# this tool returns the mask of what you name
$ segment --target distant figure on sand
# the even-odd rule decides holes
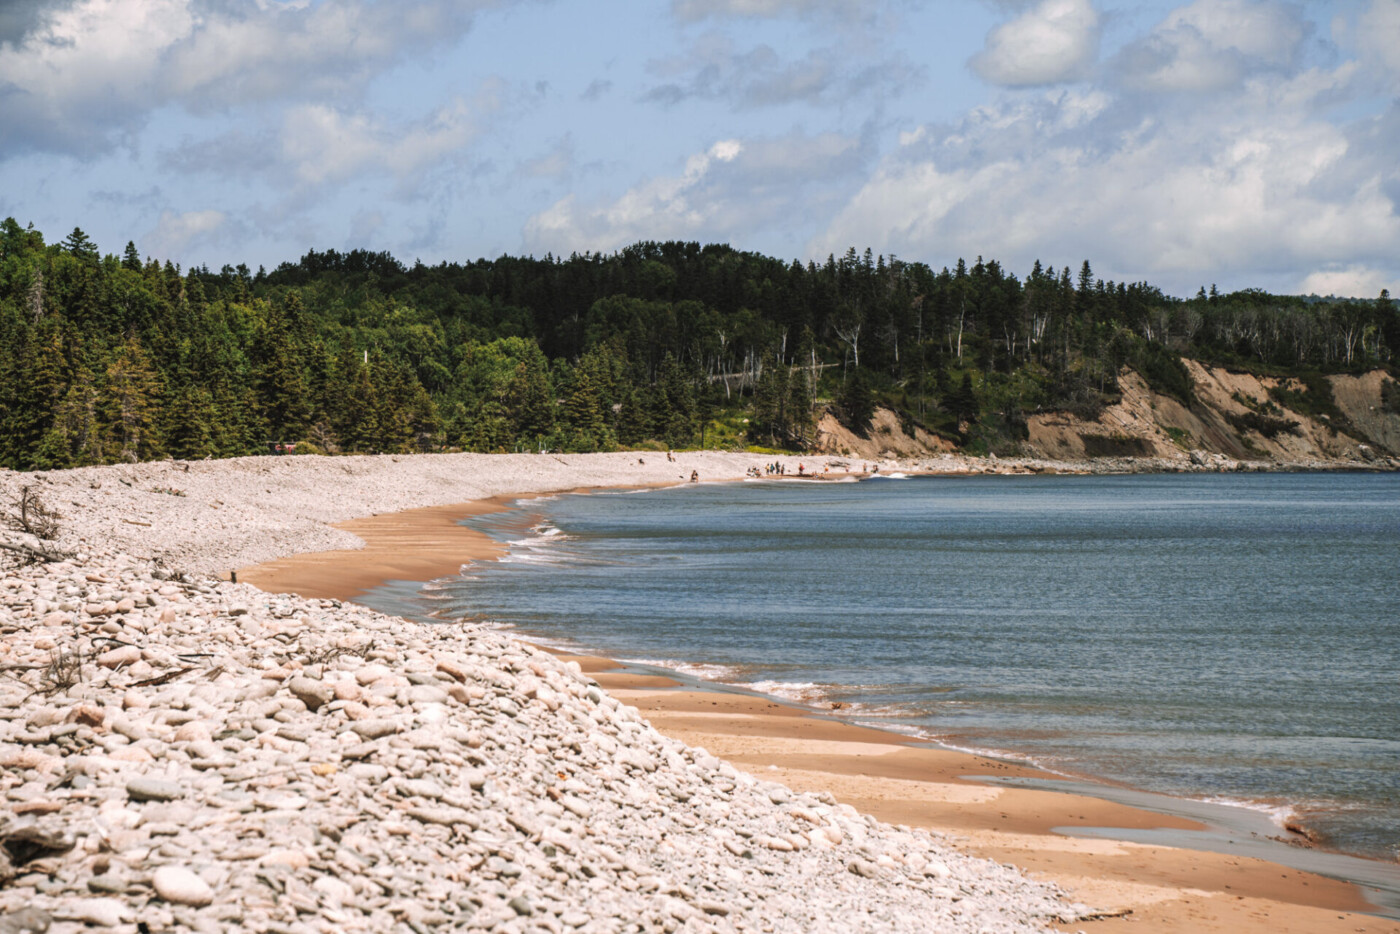
[[[674,456],[672,451],[667,450],[667,458],[668,462],[674,462],[675,460]]]
[[[699,479],[698,470],[693,470],[690,478],[690,482],[698,482]]]
[[[805,465],[800,462],[798,466],[798,476],[804,476]]]

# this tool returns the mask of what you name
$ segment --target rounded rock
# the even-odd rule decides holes
[[[166,901],[196,907],[207,906],[213,902],[214,892],[205,881],[189,869],[176,866],[162,866],[153,873],[152,884],[157,894]]]

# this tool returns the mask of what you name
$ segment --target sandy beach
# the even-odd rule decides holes
[[[703,748],[742,769],[797,790],[825,791],[882,821],[930,829],[946,835],[968,853],[1015,865],[1063,887],[1076,899],[1101,910],[1091,929],[1109,931],[1400,932],[1400,923],[1372,915],[1377,910],[1357,886],[1261,859],[1192,849],[1070,836],[1065,828],[1206,830],[1199,821],[1137,808],[1083,794],[996,786],[972,776],[1046,779],[1044,773],[1012,763],[908,743],[893,734],[844,723],[777,700],[728,691],[697,690],[677,680],[627,671],[610,658],[567,656],[617,698],[635,707],[664,734]],[[390,580],[427,580],[453,573],[466,560],[491,560],[501,552],[497,543],[456,523],[457,519],[505,508],[506,496],[487,500],[404,512],[337,524],[365,541],[365,548],[298,555],[239,570],[239,580],[273,591],[350,599]]]

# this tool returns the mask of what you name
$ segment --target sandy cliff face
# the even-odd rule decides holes
[[[1400,452],[1400,416],[1382,411],[1380,390],[1389,376],[1378,370],[1361,377],[1339,376],[1329,378],[1336,406],[1351,424],[1338,426],[1325,416],[1313,417],[1282,405],[1269,390],[1280,389],[1306,394],[1308,390],[1301,382],[1234,372],[1185,359],[1198,402],[1189,408],[1172,398],[1156,392],[1135,372],[1126,368],[1120,376],[1122,401],[1106,409],[1098,419],[1086,420],[1059,412],[1029,418],[1029,450],[1035,455],[1064,459],[1104,456],[1147,456],[1188,459],[1191,451],[1222,454],[1230,458],[1299,463],[1314,461],[1365,461]],[[1252,416],[1257,424],[1296,423],[1296,428],[1269,433],[1248,425]]]
[[[1139,373],[1125,367],[1119,378],[1121,399],[1095,419],[1084,419],[1062,411],[1029,417],[1025,455],[1061,461],[1128,457],[1189,461],[1193,451],[1232,460],[1265,461],[1291,465],[1335,463],[1380,464],[1400,455],[1400,415],[1384,410],[1382,388],[1392,378],[1380,369],[1360,376],[1340,375],[1326,378],[1332,393],[1331,405],[1311,397],[1309,387],[1299,379],[1255,376],[1184,359],[1194,386],[1195,402],[1188,407],[1173,397],[1156,392]],[[864,459],[931,457],[958,450],[952,442],[917,428],[907,435],[894,412],[882,408],[877,410],[866,438],[855,434],[829,412],[818,421],[818,452]],[[1332,417],[1320,411],[1334,407]]]
[[[1400,455],[1400,415],[1385,412],[1382,407],[1382,388],[1391,378],[1382,371],[1376,370],[1359,377],[1345,375],[1329,377],[1336,405],[1359,431],[1365,434],[1371,445],[1395,455]]]
[[[889,458],[918,458],[956,451],[956,446],[947,440],[915,427],[913,436],[905,432],[897,415],[889,409],[878,408],[872,420],[868,436],[863,438],[853,432],[828,411],[818,422],[818,452],[874,460]]]

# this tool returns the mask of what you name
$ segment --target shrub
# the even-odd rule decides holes
[[[1302,433],[1298,421],[1276,417],[1253,411],[1239,415],[1226,413],[1227,420],[1240,432],[1253,431],[1268,439],[1272,439],[1283,433],[1298,435]]]

